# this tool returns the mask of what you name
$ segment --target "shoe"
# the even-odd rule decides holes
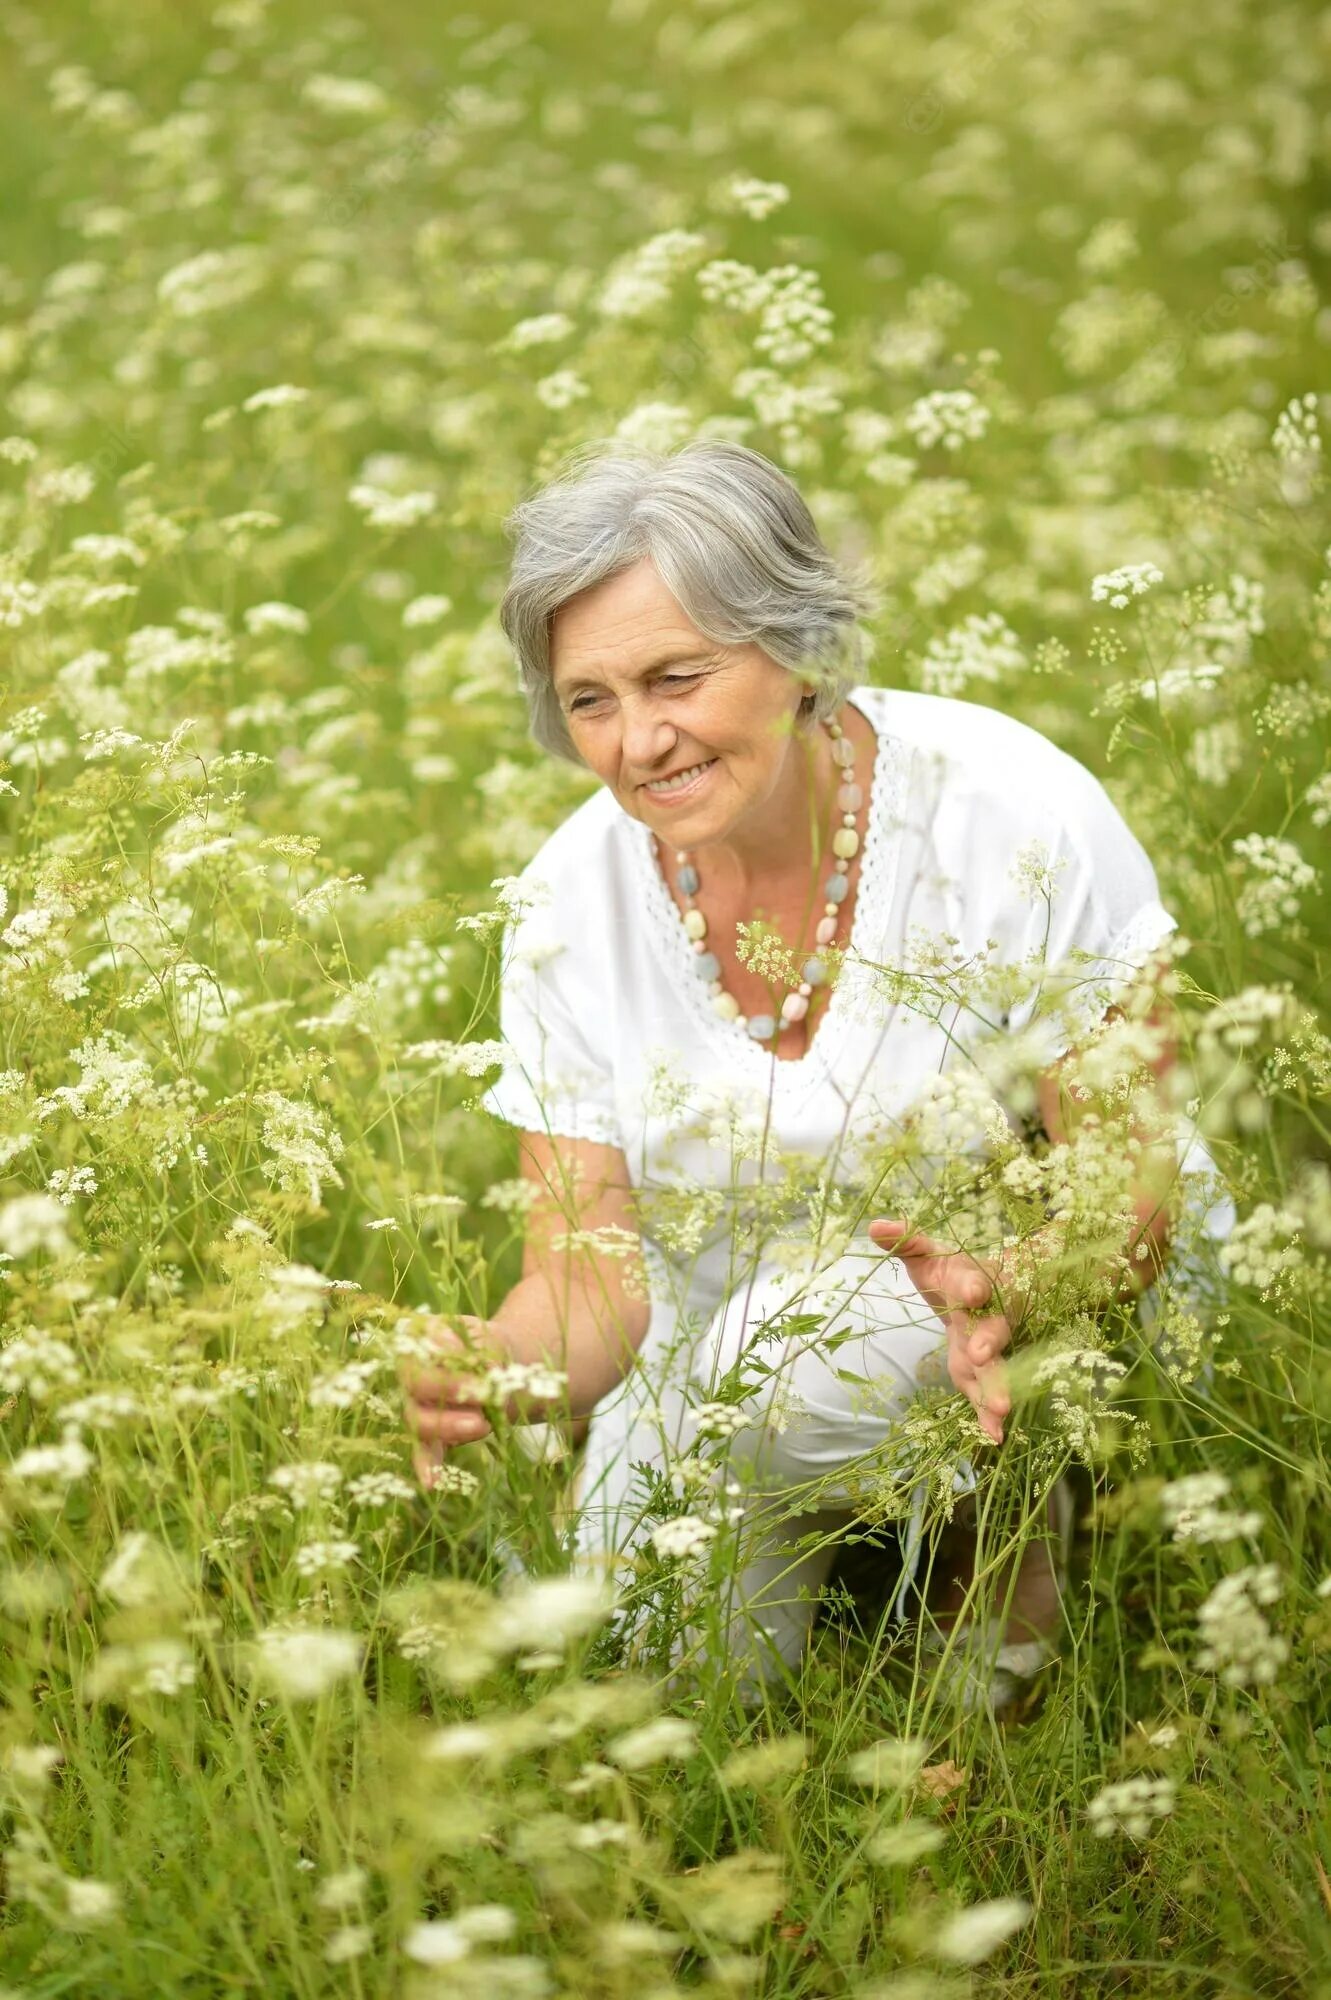
[[[995,1643],[995,1635],[986,1627],[967,1624],[945,1634],[929,1627],[919,1634],[922,1653],[940,1658],[939,1675],[965,1711],[986,1707],[995,1713],[1009,1706],[1023,1688],[1042,1668],[1058,1655],[1058,1645],[1052,1635],[1043,1634],[1026,1641]],[[1061,1476],[1050,1491],[1055,1517],[1055,1575],[1060,1595],[1066,1590],[1071,1543],[1075,1522],[1075,1502],[1068,1479]]]

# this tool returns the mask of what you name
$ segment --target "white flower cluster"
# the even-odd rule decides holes
[[[504,1063],[512,1053],[503,1041],[483,1040],[460,1043],[439,1039],[410,1044],[401,1052],[400,1061],[427,1062],[437,1067],[441,1074],[452,1076],[462,1075],[478,1078],[497,1065]]]
[[[77,1386],[83,1378],[83,1370],[73,1347],[55,1334],[32,1327],[20,1332],[0,1350],[0,1391],[9,1396],[24,1389],[35,1401],[44,1401],[60,1388]]]
[[[270,600],[251,606],[244,614],[245,627],[253,636],[263,636],[274,633],[307,634],[310,628],[309,616],[302,608],[280,600]]]
[[[761,220],[790,200],[790,189],[782,183],[765,181],[752,176],[736,173],[720,188],[719,199],[722,204],[755,220]]]
[[[759,314],[759,327],[754,343],[756,350],[769,358],[776,370],[799,363],[832,340],[834,321],[816,273],[796,264],[776,266],[762,272],[735,259],[714,259],[700,268],[695,279],[704,301],[730,311]],[[735,381],[735,394],[749,397],[753,387],[740,387],[743,379],[768,375],[771,371],[751,370]],[[773,388],[781,384],[780,374],[770,375]],[[840,400],[835,398],[835,409],[827,413],[840,412]]]
[[[698,1516],[685,1514],[661,1523],[651,1531],[651,1540],[656,1553],[664,1560],[689,1560],[702,1553],[718,1532],[717,1525]]]
[[[325,1111],[311,1101],[292,1099],[275,1090],[256,1091],[253,1101],[263,1110],[262,1142],[272,1156],[262,1162],[262,1173],[285,1192],[304,1192],[312,1208],[320,1204],[325,1179],[340,1188],[344,1182],[334,1162],[344,1153],[344,1142]]]
[[[918,399],[904,415],[904,426],[920,448],[925,449],[941,444],[945,450],[956,453],[966,442],[983,438],[990,422],[990,411],[972,392],[965,390],[938,390]]]
[[[434,1967],[454,1964],[470,1955],[473,1945],[507,1942],[517,1930],[517,1920],[511,1911],[501,1905],[478,1905],[450,1919],[434,1919],[417,1924],[402,1938],[403,1953],[417,1964]],[[505,1968],[533,1963],[507,1956],[503,1961]],[[544,1991],[544,1987],[528,1984],[520,1989],[505,1981],[508,1990]]]
[[[47,1193],[33,1193],[13,1197],[0,1204],[0,1253],[15,1259],[24,1257],[39,1249],[56,1258],[69,1254],[73,1247],[67,1228],[65,1211],[58,1199]]]
[[[1238,916],[1246,935],[1254,938],[1280,928],[1298,915],[1301,896],[1318,885],[1318,871],[1304,860],[1297,846],[1289,839],[1253,833],[1232,842],[1232,853],[1248,863],[1253,872],[1240,888],[1237,905]]]
[[[575,369],[558,369],[536,381],[533,392],[545,408],[557,412],[570,408],[575,403],[586,399],[591,393],[590,385]]]
[[[1174,1810],[1176,1793],[1171,1779],[1137,1776],[1106,1785],[1085,1809],[1093,1834],[1101,1838],[1121,1834],[1140,1840],[1150,1836],[1153,1821],[1164,1819]]]
[[[558,1398],[567,1387],[568,1377],[566,1372],[538,1363],[507,1362],[491,1366],[484,1373],[482,1381],[487,1401],[500,1402],[514,1395],[528,1395],[540,1401],[550,1401]]]
[[[833,316],[826,306],[821,283],[815,273],[795,263],[772,268],[764,275],[768,293],[760,311],[760,326],[753,345],[779,369],[796,365],[810,358],[818,348],[825,346],[833,339]]]
[[[1292,399],[1281,412],[1272,435],[1272,447],[1277,457],[1286,464],[1318,458],[1322,450],[1318,416],[1318,396],[1311,391]]]
[[[389,99],[383,89],[368,78],[342,76],[324,72],[315,72],[306,77],[300,92],[302,100],[317,109],[336,116],[371,117],[381,114],[388,109]]]
[[[1283,1274],[1297,1269],[1303,1260],[1299,1236],[1301,1216],[1292,1206],[1262,1202],[1247,1216],[1236,1222],[1219,1251],[1219,1261],[1238,1283],[1252,1286],[1264,1295]]]
[[[359,1668],[362,1645],[354,1633],[345,1630],[311,1627],[271,1628],[259,1635],[255,1645],[255,1664],[262,1677],[289,1699],[314,1699]]]
[[[630,321],[644,317],[668,302],[671,284],[677,274],[707,249],[706,238],[696,232],[674,229],[659,233],[616,262],[608,273],[596,302],[596,309],[604,319]]]
[[[957,696],[972,682],[996,683],[1006,675],[1023,671],[1027,660],[1019,640],[999,612],[972,613],[945,634],[930,641],[918,663],[923,691],[944,696]]]
[[[324,1539],[304,1544],[296,1550],[294,1561],[296,1571],[303,1576],[315,1576],[327,1573],[335,1573],[348,1567],[359,1556],[359,1545],[353,1541],[342,1539]]]
[[[170,268],[158,281],[157,296],[162,306],[177,317],[192,318],[235,309],[254,295],[261,288],[268,271],[267,257],[257,244],[238,244],[219,250],[207,250]]]
[[[1319,829],[1331,824],[1331,772],[1327,772],[1314,781],[1304,793],[1304,802],[1310,809],[1313,825]]]
[[[533,316],[516,322],[506,335],[496,344],[496,351],[522,352],[533,347],[557,343],[571,336],[576,331],[574,322],[567,313],[556,311]]]
[[[269,1473],[267,1483],[288,1494],[293,1504],[300,1507],[312,1506],[330,1497],[342,1484],[343,1475],[339,1467],[327,1461],[308,1461],[281,1465]]]
[[[1207,652],[1224,666],[1245,666],[1251,659],[1253,638],[1265,632],[1265,584],[1232,571],[1225,587],[1212,592],[1207,599],[1201,616],[1192,627],[1192,637],[1205,643]]]
[[[410,528],[434,517],[439,507],[438,495],[431,490],[419,490],[401,494],[394,493],[372,484],[362,482],[351,487],[348,496],[350,502],[364,517],[368,526],[389,531]]]
[[[1162,1517],[1175,1542],[1219,1543],[1258,1536],[1264,1524],[1260,1510],[1237,1513],[1228,1512],[1217,1504],[1228,1495],[1231,1486],[1227,1476],[1219,1472],[1206,1471],[1184,1476],[1167,1484],[1160,1495]]]
[[[734,1435],[752,1420],[739,1405],[713,1401],[700,1404],[695,1412],[699,1437],[724,1439]]]
[[[1288,1642],[1273,1633],[1260,1607],[1274,1602],[1282,1590],[1280,1574],[1274,1563],[1247,1566],[1221,1579],[1198,1611],[1199,1634],[1203,1642],[1196,1659],[1197,1668],[1218,1673],[1226,1685],[1272,1685],[1289,1653]]]
[[[372,1359],[348,1363],[313,1379],[306,1400],[311,1408],[350,1409],[363,1401],[369,1384],[384,1364],[377,1360]]]
[[[98,1190],[98,1177],[93,1166],[58,1166],[46,1184],[46,1190],[55,1196],[62,1208],[71,1208],[81,1194],[96,1194]]]
[[[1093,602],[1108,602],[1113,609],[1124,609],[1133,598],[1144,595],[1150,588],[1164,580],[1162,571],[1152,562],[1122,566],[1110,572],[1099,574],[1092,579],[1091,596]]]

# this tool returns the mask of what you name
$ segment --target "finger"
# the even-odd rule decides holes
[[[948,1368],[954,1387],[970,1401],[981,1429],[996,1444],[1001,1444],[1003,1437],[1002,1417],[1010,1407],[1001,1370],[992,1367],[979,1373],[969,1361],[964,1341],[954,1341],[950,1346]]]
[[[904,1220],[897,1218],[878,1218],[869,1223],[867,1232],[874,1241],[892,1254],[913,1257],[939,1254],[940,1247],[923,1232],[912,1230]]]
[[[1003,1314],[995,1314],[970,1323],[968,1328],[967,1349],[969,1359],[977,1368],[993,1361],[1011,1343],[1012,1333],[1010,1323]]]
[[[444,1462],[445,1452],[443,1447],[435,1444],[417,1446],[413,1453],[412,1463],[418,1479],[423,1488],[430,1491],[434,1486]]]
[[[398,1372],[406,1396],[420,1402],[431,1403],[468,1401],[480,1402],[484,1392],[484,1383],[476,1376],[428,1369],[404,1363]]]
[[[481,1412],[459,1407],[432,1409],[415,1406],[407,1411],[408,1426],[423,1440],[435,1440],[447,1446],[473,1442],[488,1434],[493,1426]]]

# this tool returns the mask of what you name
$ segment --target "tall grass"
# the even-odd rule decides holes
[[[9,158],[0,420],[0,904],[0,1414],[0,1991],[6,1994],[675,1994],[1331,1995],[1325,1660],[1331,1636],[1326,1454],[1330,1044],[1325,1015],[1331,533],[1325,471],[1325,117],[1315,90],[1324,24],[1293,5],[1151,16],[1105,5],[863,9],[621,0],[607,11],[345,12],[234,0],[208,14],[53,4],[2,9]],[[1073,1460],[1081,1497],[1062,1659],[1011,1717],[965,1707],[864,1597],[835,1593],[795,1683],[746,1709],[715,1660],[672,1678],[666,1627],[631,1660],[565,1569],[568,1459],[535,1460],[512,1431],[458,1454],[439,1494],[414,1482],[396,1369],[427,1311],[491,1311],[519,1270],[513,1137],[475,1104],[494,1012],[502,890],[589,786],[533,751],[497,620],[505,510],[580,440],[614,433],[668,444],[700,430],[744,437],[798,477],[833,545],[871,562],[884,591],[875,678],[984,700],[1030,722],[1097,770],[1148,849],[1191,948],[1176,960],[1188,1096],[1240,1214],[1210,1302],[1162,1290],[1171,1351],[1124,1315],[1108,1329],[1129,1370],[1080,1448],[1034,1388],[979,1495],[993,1552],[1036,1472]],[[1214,1473],[1211,1531],[1171,1531],[1169,1488]],[[1162,580],[1116,608],[1092,580],[1148,563]],[[955,1400],[928,1405],[938,1464],[955,1438]],[[679,1576],[664,1559],[635,1586],[667,1610]]]

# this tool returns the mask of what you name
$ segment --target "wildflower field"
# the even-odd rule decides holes
[[[5,218],[0,288],[0,1996],[375,1995],[653,2000],[691,1991],[782,1996],[1331,1996],[1331,1552],[1324,1420],[1331,1412],[1331,1033],[1326,1010],[1331,624],[1325,71],[1331,16],[1284,1],[1175,10],[1085,1],[613,0],[605,7],[319,9],[297,0],[178,7],[0,1]],[[491,1312],[520,1271],[523,1199],[513,1134],[476,1101],[499,1061],[498,972],[515,877],[592,782],[534,749],[495,608],[506,574],[505,515],[578,444],[612,435],[667,448],[701,432],[750,442],[797,478],[830,545],[877,579],[872,679],[994,705],[1032,724],[1099,774],[1153,860],[1177,923],[1168,975],[1180,1023],[1179,1105],[1205,1137],[1237,1219],[1189,1289],[1161,1281],[1150,1330],[1127,1308],[1047,1311],[1002,1449],[976,1455],[992,1520],[1071,1466],[1078,1505],[1062,1656],[1011,1714],[973,1707],[847,1584],[830,1596],[803,1673],[752,1707],[714,1665],[667,1671],[681,1573],[723,1549],[692,1546],[690,1488],[661,1492],[662,1534],[624,1586],[651,1614],[626,1652],[606,1594],[567,1572],[568,1451],[539,1454],[510,1426],[453,1454],[436,1490],[416,1480],[398,1376],[439,1312]],[[1141,1055],[1130,1017],[1084,1072],[1105,1123],[1056,1165],[1071,1217],[1088,1215]],[[940,1384],[914,1434],[931,1467],[976,1436],[967,1405]],[[897,1468],[864,1489],[886,1545],[903,1509]]]

